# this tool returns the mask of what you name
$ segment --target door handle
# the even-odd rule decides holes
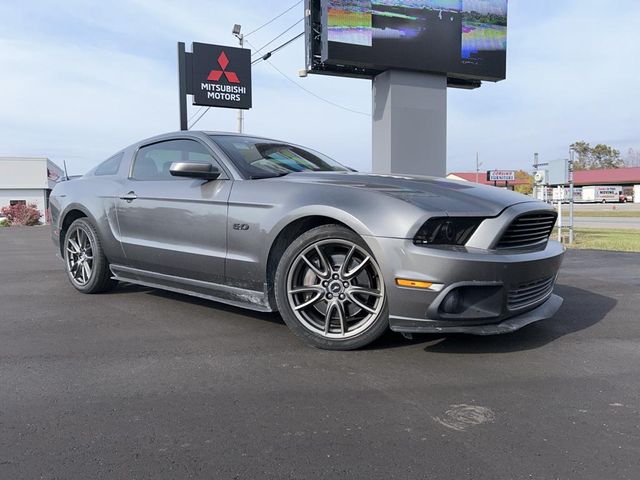
[[[134,191],[131,191],[126,194],[121,196],[120,195],[120,199],[125,200],[129,203],[138,198]]]

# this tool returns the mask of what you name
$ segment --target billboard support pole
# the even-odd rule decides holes
[[[384,174],[408,174],[444,177],[446,172],[447,98],[447,76],[443,74],[435,74],[409,71],[389,70],[375,76],[372,83],[373,119],[372,133],[373,139],[373,172]]]
[[[186,60],[186,51],[184,42],[178,42],[178,69],[179,91],[179,104],[180,126],[180,130],[184,131],[188,130],[187,109],[187,83]]]

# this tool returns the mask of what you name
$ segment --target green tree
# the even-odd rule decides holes
[[[632,148],[629,148],[625,162],[625,165],[629,167],[640,167],[640,150]]]
[[[585,170],[590,169],[591,155],[591,148],[590,144],[584,141],[579,141],[572,144],[570,148],[575,152],[575,157],[573,166],[575,170]]]
[[[624,162],[621,157],[620,151],[607,145],[599,144],[592,148],[592,168],[597,168],[601,169],[608,168],[619,168],[624,166]]]
[[[610,146],[603,144],[599,144],[593,147],[588,143],[584,141],[578,141],[571,145],[571,149],[575,152],[576,156],[574,160],[574,170],[585,170],[611,168],[619,168],[624,166],[624,162],[621,156],[620,151]]]

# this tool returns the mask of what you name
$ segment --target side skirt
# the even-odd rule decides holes
[[[270,312],[274,310],[268,304],[266,293],[197,280],[163,274],[112,264],[110,267],[113,279],[149,287],[161,289],[214,301],[242,308],[264,312]]]

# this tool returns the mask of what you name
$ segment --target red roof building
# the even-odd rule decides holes
[[[574,182],[575,186],[616,185],[627,186],[640,185],[640,167],[628,167],[630,168],[607,169],[583,170],[574,172]],[[487,181],[486,176],[486,172],[483,171],[478,173],[476,178],[476,172],[452,172],[447,175],[448,179],[475,182],[478,177],[478,183],[486,185],[493,185],[493,182]],[[525,185],[529,183],[526,179],[516,179],[515,182],[509,182],[509,186],[521,185]],[[504,182],[498,182],[498,186],[504,186]]]
[[[577,186],[614,185],[627,186],[636,185],[640,185],[640,167],[633,167],[629,168],[610,169],[588,170],[583,170],[574,172],[574,184]]]

